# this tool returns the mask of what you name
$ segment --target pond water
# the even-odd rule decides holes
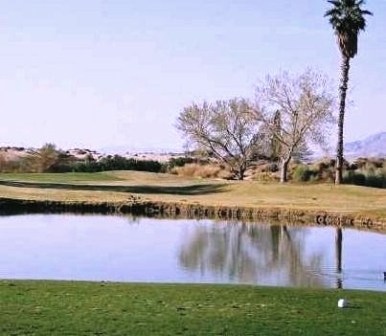
[[[386,269],[386,235],[350,229],[339,230],[332,227],[309,227],[275,226],[264,224],[248,224],[206,220],[167,220],[95,215],[62,215],[21,215],[0,217],[0,279],[44,279],[143,282],[224,283],[236,283],[281,286],[366,289],[386,291],[383,273]]]

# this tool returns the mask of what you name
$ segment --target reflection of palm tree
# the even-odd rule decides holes
[[[214,226],[196,226],[187,244],[180,249],[180,262],[186,268],[192,270],[200,270],[201,274],[208,272],[227,277],[227,280],[251,283],[266,283],[295,286],[309,286],[324,287],[322,281],[316,274],[321,272],[310,272],[309,270],[320,270],[322,258],[320,254],[313,254],[306,259],[304,252],[304,239],[305,231],[294,228],[289,229],[284,226],[273,226],[250,224],[251,225],[237,223],[232,225],[218,224]]]
[[[281,229],[280,226],[275,225],[277,226],[271,225],[273,226],[270,226],[271,233],[272,249],[272,258],[274,262],[277,262],[278,261],[279,253],[279,246]]]
[[[341,289],[342,287],[343,289],[343,282],[341,277],[342,269],[342,241],[343,237],[342,233],[342,229],[338,227],[336,230],[335,245],[335,254],[336,262],[337,282],[337,288]]]

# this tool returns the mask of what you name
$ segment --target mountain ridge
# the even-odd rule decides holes
[[[348,157],[360,157],[358,156],[367,157],[386,157],[386,130],[369,136],[363,139],[347,143],[344,147],[345,156]]]

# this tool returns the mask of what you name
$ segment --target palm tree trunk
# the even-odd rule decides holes
[[[342,184],[343,168],[343,148],[344,134],[343,136],[344,128],[344,120],[346,103],[346,99],[348,86],[349,76],[350,62],[350,58],[344,55],[342,56],[341,75],[340,96],[339,114],[338,125],[338,132],[337,155],[335,177],[335,184]]]

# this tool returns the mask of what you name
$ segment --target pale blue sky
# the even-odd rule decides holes
[[[60,148],[79,147],[100,148],[124,144],[128,149],[149,148],[181,148],[183,141],[173,125],[180,111],[194,101],[226,99],[238,96],[253,97],[255,84],[267,74],[274,74],[280,70],[301,71],[308,67],[327,73],[334,80],[338,80],[340,57],[331,28],[323,15],[328,6],[325,0],[285,0],[269,1],[247,0],[147,0],[5,0],[1,2],[0,21],[0,145],[40,146],[47,142],[56,143]],[[376,14],[368,19],[368,29],[360,36],[358,56],[352,62],[350,99],[354,101],[347,112],[346,127],[346,140],[354,140],[386,129],[386,0],[368,0],[366,7]]]

